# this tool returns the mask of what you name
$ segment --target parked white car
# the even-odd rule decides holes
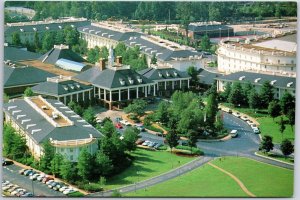
[[[60,188],[59,191],[62,192],[70,188],[68,187],[70,186],[64,186]]]
[[[252,127],[252,129],[255,134],[259,134],[260,132],[261,131],[257,128],[259,127]]]
[[[69,194],[73,193],[77,191],[76,189],[70,188],[72,189],[68,189],[63,192],[63,194]]]
[[[31,180],[36,180],[39,175],[40,177],[40,174],[35,174],[31,176],[30,177]]]
[[[239,112],[236,112],[232,113],[233,115],[239,118],[241,117],[239,116],[241,116]]]
[[[241,116],[241,119],[245,121],[248,121],[250,119],[246,116]]]

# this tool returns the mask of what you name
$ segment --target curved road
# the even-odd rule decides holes
[[[252,129],[247,123],[240,119],[230,114],[223,112],[224,125],[227,129],[232,130],[234,129],[238,131],[239,134],[237,138],[233,138],[227,141],[211,142],[202,141],[197,142],[197,147],[201,148],[204,151],[205,155],[204,157],[200,157],[194,160],[193,161],[173,170],[155,177],[130,185],[115,189],[121,193],[125,193],[148,187],[171,179],[188,172],[194,169],[199,167],[213,159],[220,156],[240,156],[250,158],[260,162],[267,163],[273,165],[290,169],[294,168],[293,166],[275,161],[256,156],[253,152],[257,151],[260,143],[260,139],[258,135],[253,133]],[[150,134],[146,132],[141,133],[142,138],[161,143],[163,142],[163,138]],[[108,191],[90,194],[90,196],[111,196],[114,190],[110,190]]]

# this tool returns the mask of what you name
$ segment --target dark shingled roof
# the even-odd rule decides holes
[[[49,81],[40,83],[32,88],[32,91],[37,94],[43,94],[47,95],[56,96],[70,93],[82,91],[89,89],[92,89],[92,86],[85,85],[80,83],[73,80],[67,80],[69,81],[55,82],[51,82]],[[67,89],[67,90],[65,89],[66,87]]]
[[[210,85],[214,84],[215,78],[223,76],[223,74],[211,72],[204,69],[200,69],[199,72],[199,76],[198,74],[199,80],[199,82],[203,84]]]
[[[185,72],[178,71],[177,69],[171,68],[164,68],[158,69],[152,68],[149,68],[142,70],[137,73],[142,74],[140,75],[144,76],[151,80],[163,80],[181,78],[190,78],[190,76]]]
[[[91,26],[85,26],[77,28],[78,31],[81,32],[90,33],[90,34],[106,38],[111,39],[117,41],[123,41],[128,39],[133,36],[138,36],[142,34],[135,32],[121,32],[108,29],[101,27],[93,26],[89,25]],[[97,31],[97,35],[96,33]],[[105,33],[107,34],[104,34]]]
[[[249,82],[255,85],[261,85],[266,81],[271,81],[269,82],[276,80],[275,84],[274,82],[274,87],[289,88],[295,88],[296,86],[296,78],[292,77],[290,77],[271,75],[258,73],[246,72],[237,72],[227,75],[225,75],[221,77],[217,77],[216,80],[234,81]],[[261,78],[256,84],[255,80],[259,78]],[[290,83],[293,83],[289,86],[291,87],[286,86]]]
[[[219,31],[219,29],[220,27],[222,31],[223,30],[234,29],[230,27],[225,25],[189,25],[188,28],[188,30],[195,32],[206,31]]]
[[[4,65],[4,88],[17,86],[24,85],[36,84],[47,80],[47,77],[53,77],[58,75],[30,66],[26,67],[27,66],[19,67],[14,67],[6,65]]]
[[[88,82],[94,85],[99,86],[106,88],[112,89],[113,88],[117,88],[129,86],[145,84],[149,84],[153,82],[147,78],[143,76],[142,76],[133,70],[131,69],[121,69],[117,70],[109,69],[109,68],[102,71],[97,67],[94,67],[90,69],[75,76],[75,78],[83,81]],[[129,81],[129,77],[133,80],[133,84],[132,85]],[[142,79],[142,80],[141,84],[138,80],[138,78]],[[124,81],[124,85],[121,84],[121,81]]]
[[[28,136],[32,138],[36,143],[42,143],[50,138],[61,141],[68,140],[85,139],[90,138],[90,133],[94,138],[98,138],[104,136],[98,131],[92,127],[85,127],[82,125],[88,125],[87,121],[81,122],[77,121],[82,119],[81,117],[77,118],[72,118],[71,116],[77,115],[73,112],[69,112],[72,111],[62,103],[56,100],[50,99],[45,99],[59,111],[63,113],[69,119],[74,122],[74,126],[55,127],[49,122],[37,111],[31,106],[23,99],[15,99],[8,103],[4,104],[3,110],[8,113],[18,124],[20,126],[29,133]],[[11,114],[15,110],[21,110],[21,112],[18,112],[18,115],[26,115],[25,117],[17,119],[16,114]],[[41,129],[41,131],[36,132],[31,135],[32,131],[37,129]],[[27,124],[36,124],[35,126],[27,128]],[[25,119],[32,119],[28,122],[21,123]],[[7,109],[11,106],[16,106],[15,108]],[[62,107],[66,108],[68,109],[62,109]]]
[[[5,46],[4,49],[4,60],[18,61],[25,60],[34,60],[38,59],[41,55],[42,54],[30,52],[28,51],[13,47]]]
[[[14,32],[21,32],[20,28],[21,29],[23,29],[23,32],[34,32],[34,27],[39,32],[51,31],[55,31],[62,30],[64,27],[70,25],[68,26],[74,25],[74,27],[78,27],[90,25],[92,23],[89,21],[80,21],[78,22],[69,22],[57,23],[39,24],[24,25],[14,26],[5,26],[5,32],[4,30],[5,35],[8,35],[13,33]],[[48,27],[49,29],[45,28]],[[59,27],[60,25],[61,27],[61,28]]]
[[[65,49],[53,48],[38,59],[46,63],[53,64],[53,66],[56,62],[58,60],[62,58],[65,59],[77,62],[85,62],[85,59],[84,59],[80,56],[71,50],[69,49]]]

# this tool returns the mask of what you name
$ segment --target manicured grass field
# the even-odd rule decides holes
[[[222,168],[231,173],[241,180],[248,189],[248,190],[254,194],[258,197],[291,197],[293,194],[293,175],[294,171],[266,164],[249,159],[245,158],[225,157],[222,161],[218,160],[213,161],[214,164]]]
[[[257,119],[257,120],[260,124],[259,128],[260,128],[262,137],[263,136],[265,135],[269,135],[273,137],[273,142],[276,143],[281,143],[282,139],[282,136],[279,130],[279,126],[277,122],[280,120],[280,117],[275,118],[273,122],[273,119],[270,117],[262,117]],[[286,124],[286,128],[284,132],[283,133],[283,139],[295,140],[294,139],[294,132],[291,127],[290,125]],[[287,120],[287,118],[284,118],[284,120]]]
[[[126,194],[124,196],[155,197],[165,197],[169,196],[186,197],[245,197],[247,196],[241,189],[236,182],[227,175],[220,171],[206,164],[203,166],[179,177],[148,188]],[[236,176],[240,180],[241,180],[248,190],[258,197],[291,197],[293,193],[293,171],[262,163],[246,158],[228,157],[220,159],[215,159],[212,163],[222,168]]]
[[[133,164],[127,169],[120,174],[115,176],[110,179],[108,179],[106,184],[105,189],[109,189],[116,188],[126,185],[141,181],[158,175],[171,170],[180,166],[194,159],[193,157],[186,157],[178,156],[169,152],[161,151],[153,151],[138,149],[132,154],[136,158]]]
[[[238,185],[235,181],[225,174],[209,165],[205,165],[201,167],[186,174],[182,175],[178,177],[154,186],[148,188],[125,194],[126,197],[132,196],[139,197],[247,197],[247,196]]]

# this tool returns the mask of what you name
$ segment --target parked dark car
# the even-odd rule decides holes
[[[14,162],[10,160],[5,160],[2,162],[2,166],[5,166],[14,164]]]

